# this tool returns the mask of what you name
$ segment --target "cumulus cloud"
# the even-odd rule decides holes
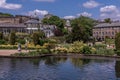
[[[44,2],[54,2],[56,0],[35,0],[33,1]]]
[[[36,9],[37,10],[29,11],[27,14],[30,16],[36,16],[41,17],[48,14],[48,11],[44,10],[40,10]]]
[[[74,16],[64,16],[64,19],[74,19],[76,17]]]
[[[83,4],[84,7],[87,8],[94,8],[99,6],[100,4],[97,2],[93,0],[89,0],[91,1],[88,1],[84,3]]]
[[[100,8],[100,12],[113,12],[116,11],[114,12],[118,11],[117,7],[114,5],[111,5],[107,6]]]
[[[119,19],[120,21],[120,11],[117,6],[113,5],[108,5],[110,6],[107,6],[100,8],[100,13],[101,11],[100,17],[103,18],[111,18],[117,20],[115,19]]]
[[[0,0],[0,8],[9,9],[14,9],[12,10],[17,9],[18,9],[22,7],[22,5],[18,4],[6,3],[6,0]]]
[[[91,13],[83,12],[84,13],[77,14],[77,16],[81,16],[82,14],[82,16],[91,17],[93,15]]]

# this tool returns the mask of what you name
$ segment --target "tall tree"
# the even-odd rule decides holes
[[[15,32],[11,32],[10,35],[9,39],[9,43],[12,45],[14,45],[16,41],[16,37]]]
[[[61,31],[63,34],[64,32],[64,27],[65,23],[63,19],[61,19],[57,16],[52,16],[49,18],[44,18],[42,21],[43,24],[54,25],[58,26],[57,27],[57,32],[56,31],[55,29],[55,33],[57,33],[56,35],[58,35],[58,32],[60,33],[59,35],[61,35]]]
[[[73,26],[72,31],[69,35],[71,37],[67,39],[70,39],[70,43],[71,42],[78,41],[79,40],[80,41],[81,40],[85,42],[89,41],[90,37],[91,35],[92,37],[92,29],[94,25],[94,20],[88,17],[80,16],[80,17],[73,20],[72,23],[72,28]],[[69,40],[67,40],[68,41],[69,43]]]

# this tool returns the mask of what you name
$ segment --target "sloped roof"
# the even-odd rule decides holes
[[[120,22],[116,22],[112,23],[101,23],[93,27],[96,27],[94,28],[101,27],[120,27]]]
[[[11,28],[17,28],[15,27],[19,28],[23,28],[27,27],[23,24],[13,24],[7,23],[9,24],[4,23],[0,23],[0,27],[6,28],[5,27],[9,28],[13,27]]]
[[[38,20],[32,19],[30,20],[29,20],[26,22],[24,23],[29,24],[38,24],[40,22]]]

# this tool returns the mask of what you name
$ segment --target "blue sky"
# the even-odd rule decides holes
[[[35,13],[39,16],[44,16],[44,15],[49,13],[52,14],[59,16],[59,17],[68,19],[69,18],[74,18],[80,16],[80,15],[87,16],[97,19],[102,19],[110,17],[111,18],[117,20],[115,19],[119,19],[120,21],[120,0],[0,0],[0,12],[4,12],[11,13],[15,15],[17,14],[20,15],[18,14],[27,15],[34,15]]]

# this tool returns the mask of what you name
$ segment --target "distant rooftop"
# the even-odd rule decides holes
[[[120,27],[120,22],[115,22],[111,23],[101,23],[93,27]]]
[[[4,27],[10,28],[8,27],[12,28],[10,27],[14,28],[19,27],[17,28],[21,27],[22,28],[27,27],[23,24],[8,24],[0,23],[0,29],[1,27],[6,28]]]
[[[36,24],[40,23],[38,20],[32,19],[30,20],[29,20],[26,22],[24,23],[29,24]]]

